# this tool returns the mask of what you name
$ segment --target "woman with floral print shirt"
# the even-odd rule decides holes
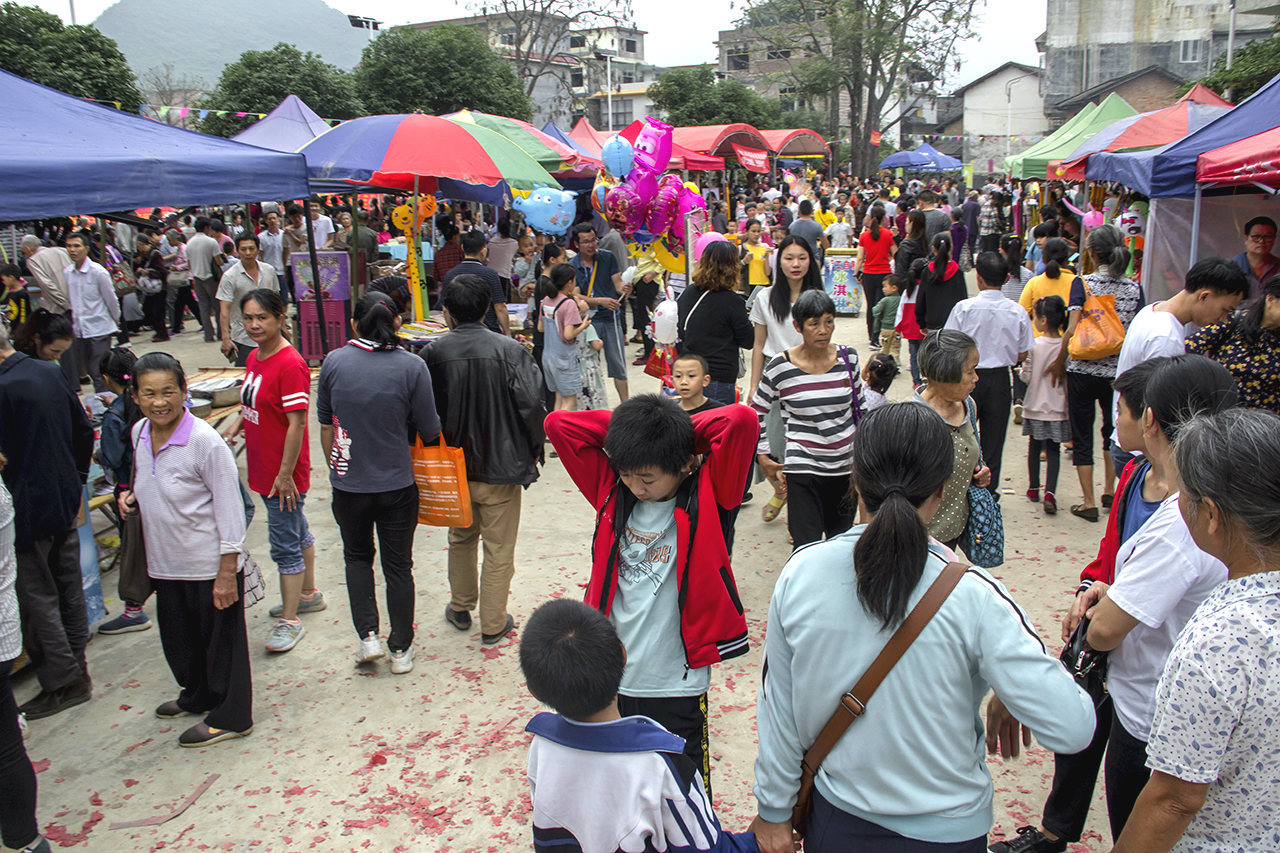
[[[1204,328],[1187,339],[1186,352],[1206,355],[1221,363],[1233,374],[1238,387],[1241,407],[1266,409],[1280,415],[1280,276],[1274,276],[1265,283],[1263,295],[1244,312],[1225,322]]]

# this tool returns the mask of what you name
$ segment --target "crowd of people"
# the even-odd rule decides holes
[[[398,334],[410,299],[402,276],[369,281],[352,308],[350,340],[327,355],[316,379],[290,338],[288,255],[315,244],[377,255],[382,208],[331,221],[321,203],[262,206],[236,219],[170,217],[153,228],[69,229],[23,237],[24,266],[0,266],[8,322],[0,327],[0,661],[26,650],[41,691],[19,707],[0,664],[0,827],[6,847],[47,851],[34,822],[35,783],[20,728],[93,699],[76,518],[96,445],[90,415],[101,417],[97,457],[113,488],[121,529],[120,613],[97,628],[107,635],[151,629],[151,609],[177,694],[154,709],[159,719],[194,718],[177,743],[199,749],[253,733],[253,680],[245,608],[264,598],[265,581],[243,544],[260,499],[279,592],[265,649],[284,655],[305,639],[304,615],[327,609],[308,512],[312,407],[342,550],[356,665],[413,671],[415,642],[414,538],[420,516],[414,445],[462,448],[470,525],[449,528],[447,624],[496,645],[517,627],[509,603],[524,493],[546,465],[560,464],[596,514],[584,603],[549,601],[521,626],[520,660],[530,694],[554,709],[529,723],[534,845],[572,850],[793,850],[803,828],[806,851],[986,851],[993,795],[983,751],[1014,756],[1033,734],[1054,753],[1054,783],[1039,824],[990,845],[1002,853],[1063,850],[1081,838],[1100,771],[1117,851],[1265,849],[1280,778],[1280,754],[1266,738],[1280,699],[1266,675],[1278,663],[1268,629],[1280,614],[1280,417],[1280,277],[1257,280],[1274,221],[1251,220],[1242,257],[1201,259],[1169,298],[1148,304],[1123,234],[1109,223],[1082,232],[1069,203],[1047,195],[1022,243],[1023,208],[1003,183],[976,189],[813,175],[806,184],[721,194],[711,220],[727,239],[707,242],[682,288],[653,257],[636,257],[587,207],[566,239],[532,233],[516,214],[482,217],[459,205],[436,219],[429,289],[450,331],[413,353]],[[1104,692],[1051,656],[1011,592],[977,562],[985,525],[1020,476],[1001,470],[1010,423],[1027,437],[1026,499],[1057,513],[1061,449],[1069,446],[1083,494],[1071,515],[1107,525],[1062,622],[1062,637],[1106,658]],[[744,653],[763,640],[753,824],[746,833],[725,833],[714,814],[708,700],[713,666]],[[157,346],[181,332],[190,310],[207,342],[244,370],[239,413],[213,426],[191,412],[184,365],[161,349],[133,354],[122,279],[138,292]],[[793,552],[774,585],[764,637],[752,637],[733,571],[735,523],[753,488],[767,482],[766,523],[785,513]],[[837,337],[837,309],[823,282],[823,253],[852,248],[866,313],[867,351]],[[667,311],[679,338],[656,394],[631,394],[627,366],[655,363],[655,325]],[[1101,410],[1102,491],[1095,492],[1094,409]],[[374,556],[382,565],[389,632],[375,600]],[[1088,350],[1103,313],[1123,332]],[[585,792],[607,789],[618,808],[600,809]],[[911,394],[888,396],[898,374],[911,375]]]

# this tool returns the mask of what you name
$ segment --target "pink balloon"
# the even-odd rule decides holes
[[[1082,221],[1083,225],[1086,229],[1091,229],[1104,223],[1104,216],[1102,212],[1091,209],[1089,213],[1084,216]]]
[[[637,230],[644,226],[646,207],[633,187],[628,183],[607,190],[604,202],[604,214],[611,227],[619,231],[623,236],[628,238]]]
[[[650,206],[647,219],[648,230],[657,237],[665,236],[675,220],[678,213],[680,193],[684,188],[678,175],[668,173],[658,181],[657,191]]]
[[[695,262],[700,260],[703,253],[707,246],[715,242],[728,242],[727,238],[722,234],[714,231],[699,235],[695,240],[693,253]]]

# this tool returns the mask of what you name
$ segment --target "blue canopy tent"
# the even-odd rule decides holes
[[[308,142],[328,130],[331,126],[299,98],[291,93],[264,118],[232,137],[236,141],[278,151],[295,152]]]
[[[235,203],[251,198],[303,198],[308,195],[305,162],[300,155],[276,152],[175,127],[59,92],[0,70],[0,137],[7,141],[0,154],[0,221],[15,221],[81,213],[102,213],[163,204],[177,207]]]
[[[963,164],[957,159],[941,153],[926,143],[914,150],[897,152],[883,159],[879,165],[881,169],[902,168],[910,172],[947,172],[960,170]]]
[[[595,156],[570,136],[562,131],[551,122],[549,122],[542,127],[542,131],[559,141],[588,156]]]
[[[1093,181],[1115,181],[1153,198],[1186,198],[1196,195],[1196,163],[1199,155],[1277,126],[1280,122],[1280,74],[1237,106],[1179,140],[1156,149],[1124,153],[1099,152],[1091,155],[1086,166],[1086,178]]]

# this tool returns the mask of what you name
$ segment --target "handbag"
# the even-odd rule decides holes
[[[1092,698],[1095,708],[1100,707],[1109,694],[1106,683],[1109,660],[1108,653],[1091,649],[1086,640],[1090,619],[1085,617],[1080,620],[1060,654],[1061,661],[1080,687],[1084,689]]]
[[[994,496],[988,488],[975,486],[971,481],[968,488],[969,515],[958,541],[958,546],[974,564],[984,568],[993,568],[1003,563],[1004,529],[1000,507]],[[968,416],[976,438],[978,434],[975,409],[971,400],[965,399]],[[979,465],[985,464],[980,455]]]
[[[801,764],[801,782],[792,816],[792,826],[797,835],[804,836],[811,807],[816,773],[822,762],[852,723],[865,713],[867,703],[883,680],[933,617],[969,568],[964,563],[952,562],[946,566],[894,633],[876,658],[853,687],[841,697],[840,704],[803,757]]]
[[[464,528],[472,526],[473,517],[463,449],[447,446],[442,432],[437,446],[424,446],[416,435],[411,450],[414,477],[419,493],[418,523],[427,525]]]
[[[1120,353],[1125,337],[1125,330],[1115,307],[1115,296],[1110,294],[1094,295],[1085,284],[1085,299],[1075,332],[1068,344],[1069,357],[1079,360],[1095,360]]]
[[[112,283],[113,288],[117,296],[124,296],[134,292],[136,288],[135,276],[119,251],[111,245],[107,245],[104,252],[106,263]]]
[[[246,610],[264,599],[266,595],[265,581],[258,565],[247,550],[242,549],[238,555],[237,570],[243,577],[243,596],[244,606]]]

